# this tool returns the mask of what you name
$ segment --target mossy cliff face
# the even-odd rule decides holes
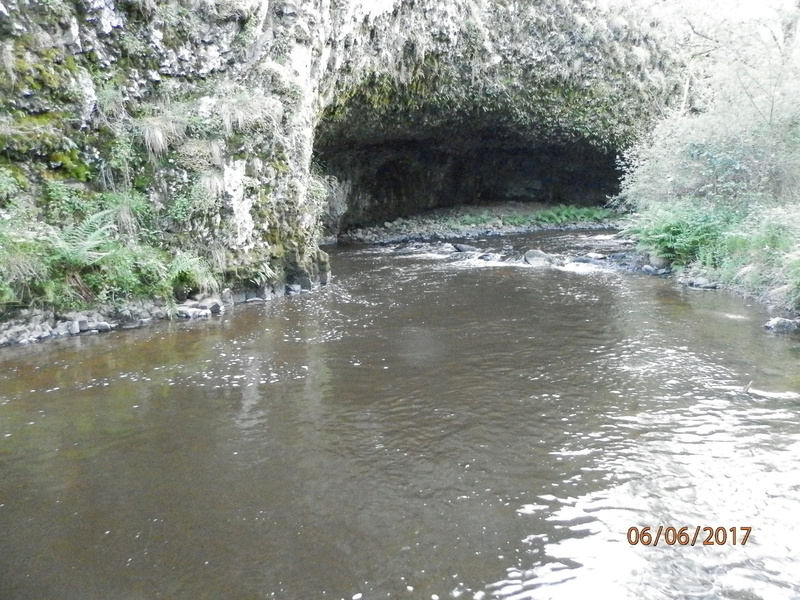
[[[595,3],[562,0],[407,3],[376,19],[352,44],[361,59],[343,64],[317,129],[317,160],[340,183],[327,222],[331,230],[404,216],[423,209],[456,204],[511,200],[589,204],[601,202],[617,191],[616,153],[647,129],[654,114],[667,108],[678,88],[677,68],[659,23],[629,7],[600,9]]]
[[[286,277],[319,277],[319,266],[326,264],[316,245],[318,219],[324,198],[310,186],[309,172],[315,108],[311,59],[313,46],[321,46],[323,18],[312,5],[304,8],[303,19],[293,4],[240,0],[177,2],[92,0],[69,2],[62,0],[5,0],[0,10],[3,75],[0,85],[0,164],[14,175],[35,215],[49,212],[47,186],[53,181],[66,183],[87,204],[95,194],[111,192],[146,196],[161,245],[204,257],[231,282],[281,283]]]
[[[369,12],[349,0],[268,1],[264,0],[0,0],[0,168],[14,177],[18,203],[28,204],[32,220],[64,209],[65,198],[91,207],[93,198],[107,193],[146,199],[157,244],[205,257],[229,282],[264,285],[325,280],[328,261],[317,245],[322,230],[486,195],[518,197],[581,195],[580,171],[565,176],[572,156],[604,186],[613,185],[613,153],[646,125],[654,102],[662,102],[672,91],[671,64],[651,28],[570,0],[537,3],[467,0],[386,2]],[[47,194],[55,183],[70,194]]]

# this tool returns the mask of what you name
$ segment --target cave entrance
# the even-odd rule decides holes
[[[513,202],[593,206],[602,205],[619,190],[620,174],[616,165],[616,153],[587,143],[547,141],[536,143],[491,131],[483,131],[470,135],[447,135],[439,137],[404,139],[383,139],[374,143],[349,141],[338,145],[328,136],[315,149],[315,160],[325,175],[336,177],[338,189],[337,206],[332,206],[327,221],[329,234],[410,216],[435,208]]]

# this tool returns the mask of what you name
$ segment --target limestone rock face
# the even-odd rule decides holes
[[[2,0],[0,14],[0,165],[19,182],[20,200],[44,210],[47,182],[61,181],[86,199],[108,192],[143,195],[154,214],[160,246],[203,256],[235,286],[238,280],[307,285],[329,279],[328,257],[317,248],[320,235],[354,223],[392,219],[425,208],[483,199],[591,200],[615,187],[614,151],[646,126],[654,98],[665,103],[674,90],[670,52],[656,27],[572,0],[549,0],[533,3],[492,0],[407,0],[375,2],[369,10],[356,0],[49,0]]]

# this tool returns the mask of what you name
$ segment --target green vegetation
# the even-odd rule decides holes
[[[686,266],[702,256],[710,259],[724,236],[727,229],[735,223],[735,217],[730,211],[716,210],[712,207],[686,202],[680,204],[675,203],[667,207],[659,207],[644,211],[634,217],[632,224],[627,228],[627,232],[635,236],[643,247],[651,251],[657,256],[668,260],[676,266]]]
[[[358,72],[345,72],[338,80],[335,94],[322,115],[318,140],[325,145],[377,135],[397,134],[403,136],[440,127],[447,131],[475,126],[533,140],[550,139],[587,141],[600,147],[615,148],[630,142],[649,126],[656,111],[663,108],[677,87],[675,58],[666,49],[664,28],[647,12],[622,2],[599,9],[570,0],[543,0],[539,2],[505,2],[467,3],[457,36],[431,34],[424,25],[404,31],[392,56],[380,52]],[[481,13],[480,4],[493,13],[489,20]]]
[[[601,207],[582,207],[566,205],[559,205],[549,209],[543,210],[532,214],[503,217],[504,224],[511,225],[560,225],[589,222],[601,222],[616,219],[621,215],[610,209]]]
[[[252,268],[283,252],[283,243],[310,219],[293,205],[300,201],[292,196],[274,201],[268,193],[290,174],[300,179],[294,129],[288,125],[284,110],[297,110],[307,98],[288,70],[278,67],[262,81],[230,67],[234,60],[251,51],[249,42],[258,37],[260,3],[237,0],[180,0],[123,0],[116,8],[121,26],[86,20],[79,7],[62,0],[42,0],[13,13],[6,28],[15,33],[0,45],[0,319],[18,308],[45,304],[63,310],[106,304],[121,305],[132,299],[159,296],[170,302],[192,290],[214,290],[226,276],[232,285],[247,281]],[[103,30],[100,47],[80,49],[80,41],[97,26]],[[214,57],[204,53],[210,42],[226,55],[224,66],[213,66]],[[255,270],[278,281],[284,275],[284,259],[275,261],[275,271]],[[237,202],[251,203],[253,222],[236,214]],[[52,37],[59,24],[76,23],[79,31]],[[241,39],[231,54],[225,47],[238,26]],[[296,243],[317,248],[310,234]],[[314,187],[314,211],[321,202],[318,188]],[[153,27],[165,35],[152,43]],[[298,34],[286,32],[290,43]],[[263,241],[254,247],[249,237]]]
[[[31,209],[13,204],[0,214],[0,314],[14,308],[38,304],[48,304],[60,310],[84,308],[101,303],[118,305],[134,298],[159,296],[173,304],[174,292],[190,289],[213,291],[219,286],[207,263],[200,258],[180,252],[173,254],[152,245],[154,219],[148,204],[140,196],[111,193],[92,197],[80,194],[62,184],[49,184],[46,194],[48,219],[36,222],[30,215]],[[61,228],[46,221],[61,220],[64,224]]]
[[[4,206],[16,196],[21,190],[19,184],[11,171],[5,168],[0,168],[0,209]]]
[[[627,152],[624,162],[625,174],[618,204],[635,211],[627,231],[638,239],[642,248],[681,266],[700,268],[721,282],[752,295],[767,296],[789,308],[800,309],[800,107],[795,100],[800,91],[800,58],[796,41],[800,8],[779,12],[765,9],[759,21],[721,22],[718,17],[695,15],[688,34],[687,56],[703,57],[687,60],[687,77],[682,106],[667,113],[651,134]]]
[[[500,219],[505,226],[548,226],[592,222],[600,222],[618,219],[621,215],[613,210],[601,207],[582,207],[566,205],[559,205],[552,208],[530,213],[496,216],[487,211],[476,214],[469,214],[456,218],[452,224],[456,227],[475,226],[486,225]]]

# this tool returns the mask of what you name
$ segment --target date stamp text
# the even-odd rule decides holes
[[[656,527],[630,527],[627,532],[627,540],[630,545],[649,545],[656,546],[660,544],[688,546],[703,545],[745,545],[752,531],[752,527],[723,527],[697,526],[693,528],[686,526],[678,528],[671,526],[663,526]]]

